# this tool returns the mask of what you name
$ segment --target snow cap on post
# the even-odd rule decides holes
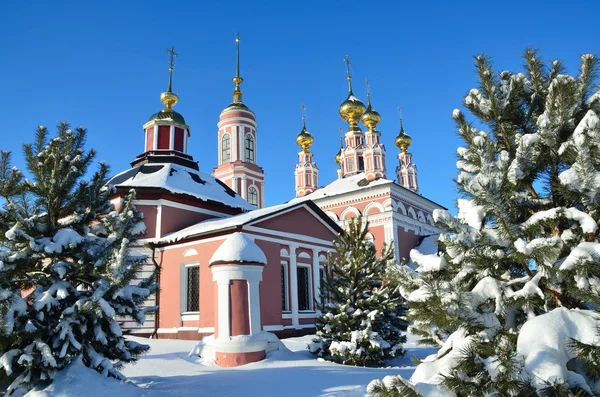
[[[230,235],[220,246],[215,252],[209,262],[209,266],[220,264],[233,263],[257,263],[266,265],[267,263],[266,256],[259,246],[247,236],[239,231]]]

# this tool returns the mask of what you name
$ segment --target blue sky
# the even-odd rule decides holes
[[[364,79],[370,79],[373,107],[383,116],[379,129],[387,149],[388,177],[393,180],[398,151],[392,142],[399,129],[397,106],[403,109],[405,131],[413,137],[413,160],[418,164],[421,194],[451,209],[458,194],[452,179],[456,175],[455,150],[460,145],[450,116],[468,90],[476,85],[472,56],[484,52],[492,56],[497,69],[521,70],[523,50],[529,45],[540,49],[545,59],[560,59],[576,74],[582,52],[600,53],[597,22],[600,12],[600,3],[592,1],[562,2],[554,1],[484,2],[328,1],[278,2],[230,0],[226,2],[187,1],[153,2],[14,1],[4,4],[0,22],[2,94],[0,100],[2,119],[0,149],[14,151],[14,163],[22,168],[21,144],[31,141],[37,124],[53,127],[62,120],[89,128],[88,147],[98,149],[98,160],[106,160],[117,174],[144,150],[142,126],[149,116],[162,108],[159,97],[168,84],[168,55],[164,50],[174,44],[178,55],[174,77],[174,90],[181,98],[175,109],[184,115],[192,131],[189,149],[204,172],[211,172],[217,161],[217,122],[220,111],[231,102],[235,64],[235,33],[240,32],[242,39],[242,69],[244,101],[256,113],[258,121],[258,162],[266,172],[266,205],[274,205],[294,197],[294,170],[299,148],[293,143],[301,128],[301,102],[307,106],[307,128],[315,137],[314,151],[322,185],[334,181],[336,166],[333,160],[339,144],[339,127],[347,128],[336,110],[347,95],[344,58],[347,53],[353,65],[355,95],[366,101]]]

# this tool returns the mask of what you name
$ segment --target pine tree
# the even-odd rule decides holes
[[[406,339],[402,332],[406,330],[405,311],[404,302],[397,288],[386,280],[387,268],[392,266],[394,255],[392,246],[383,247],[380,257],[376,257],[376,250],[373,244],[365,240],[368,230],[368,222],[363,226],[362,218],[355,218],[349,223],[347,233],[341,235],[334,245],[336,255],[330,255],[328,259],[322,293],[327,297],[327,302],[320,308],[321,312],[316,322],[317,336],[311,350],[322,358],[345,364],[363,366],[381,366],[387,360],[404,354],[402,346]]]
[[[0,167],[0,195],[4,201],[0,216],[0,372],[12,381],[9,393],[26,391],[34,385],[52,380],[54,373],[79,357],[84,364],[107,376],[124,379],[118,369],[125,363],[135,360],[149,348],[125,338],[116,317],[127,316],[143,323],[145,313],[154,308],[141,308],[142,301],[157,288],[153,276],[140,282],[137,286],[130,285],[145,258],[131,255],[129,246],[145,228],[140,215],[133,204],[136,194],[132,191],[122,199],[117,210],[109,200],[115,189],[105,185],[109,169],[103,162],[88,182],[83,179],[95,156],[95,152],[83,150],[87,131],[81,127],[72,132],[67,123],[60,123],[56,137],[49,141],[46,127],[38,127],[34,143],[23,146],[31,180],[25,179],[22,172],[10,165],[10,153],[2,152]]]
[[[600,342],[594,335],[600,308],[600,246],[598,222],[600,215],[600,93],[597,86],[598,58],[588,54],[582,56],[579,75],[569,76],[561,62],[555,60],[547,68],[536,51],[528,50],[524,54],[526,73],[494,72],[489,56],[475,57],[480,87],[469,91],[463,104],[477,120],[472,124],[459,109],[452,115],[465,146],[458,149],[458,187],[463,196],[458,202],[458,217],[451,216],[447,211],[436,211],[434,218],[442,231],[440,241],[446,249],[444,255],[431,257],[413,253],[419,275],[404,272],[401,276],[408,300],[415,333],[426,335],[425,342],[440,346],[440,351],[419,365],[409,383],[401,379],[396,380],[418,390],[420,385],[438,384],[456,396],[590,396],[599,394]],[[373,385],[373,396],[390,396],[389,389],[379,383]],[[557,353],[550,359],[534,358],[544,356]],[[552,362],[552,371],[542,367]]]

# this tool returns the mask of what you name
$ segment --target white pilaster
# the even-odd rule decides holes
[[[247,180],[246,176],[242,176],[241,179],[241,194],[242,198],[247,199]]]
[[[260,301],[259,282],[257,281],[248,281],[248,294],[249,310],[250,330],[250,334],[252,335],[260,332],[261,330]]]
[[[393,216],[389,221],[390,224],[393,229],[392,232],[393,233],[394,249],[395,263],[399,263],[401,259],[400,257],[399,248],[398,232],[398,228],[394,223],[394,221]]]
[[[312,250],[313,258],[313,265],[312,263],[313,268],[314,290],[315,291],[314,296],[314,301],[313,305],[317,305],[321,302],[320,295],[321,294],[320,287],[320,270],[319,261],[318,250],[313,248]],[[316,307],[313,308],[316,309]]]
[[[162,215],[162,204],[157,205],[156,219],[155,238],[160,238],[161,236]]]
[[[159,126],[155,124],[152,128],[153,128],[154,133],[153,140],[153,146],[152,150],[156,150],[157,149],[158,141],[158,136]]]
[[[291,302],[291,308],[292,324],[296,329],[300,329],[299,318],[298,289],[297,282],[297,262],[296,251],[298,247],[297,245],[290,245],[290,280]]]
[[[217,280],[218,290],[218,339],[226,338],[230,338],[230,314],[229,316],[230,308],[230,280],[222,279]]]
[[[172,125],[170,127],[170,139],[169,148],[170,150],[174,150],[174,137],[175,127],[176,126]]]

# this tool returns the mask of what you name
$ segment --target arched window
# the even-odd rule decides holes
[[[245,157],[247,162],[250,162],[254,163],[255,161],[255,153],[254,138],[249,133],[247,136],[246,134],[245,145]]]
[[[220,162],[225,163],[230,162],[231,158],[230,140],[230,136],[229,134],[225,134],[222,138],[221,145],[222,155],[221,157],[222,161]]]
[[[249,190],[248,188],[248,202],[253,205],[258,207],[258,193],[257,189],[253,186],[250,186]]]

